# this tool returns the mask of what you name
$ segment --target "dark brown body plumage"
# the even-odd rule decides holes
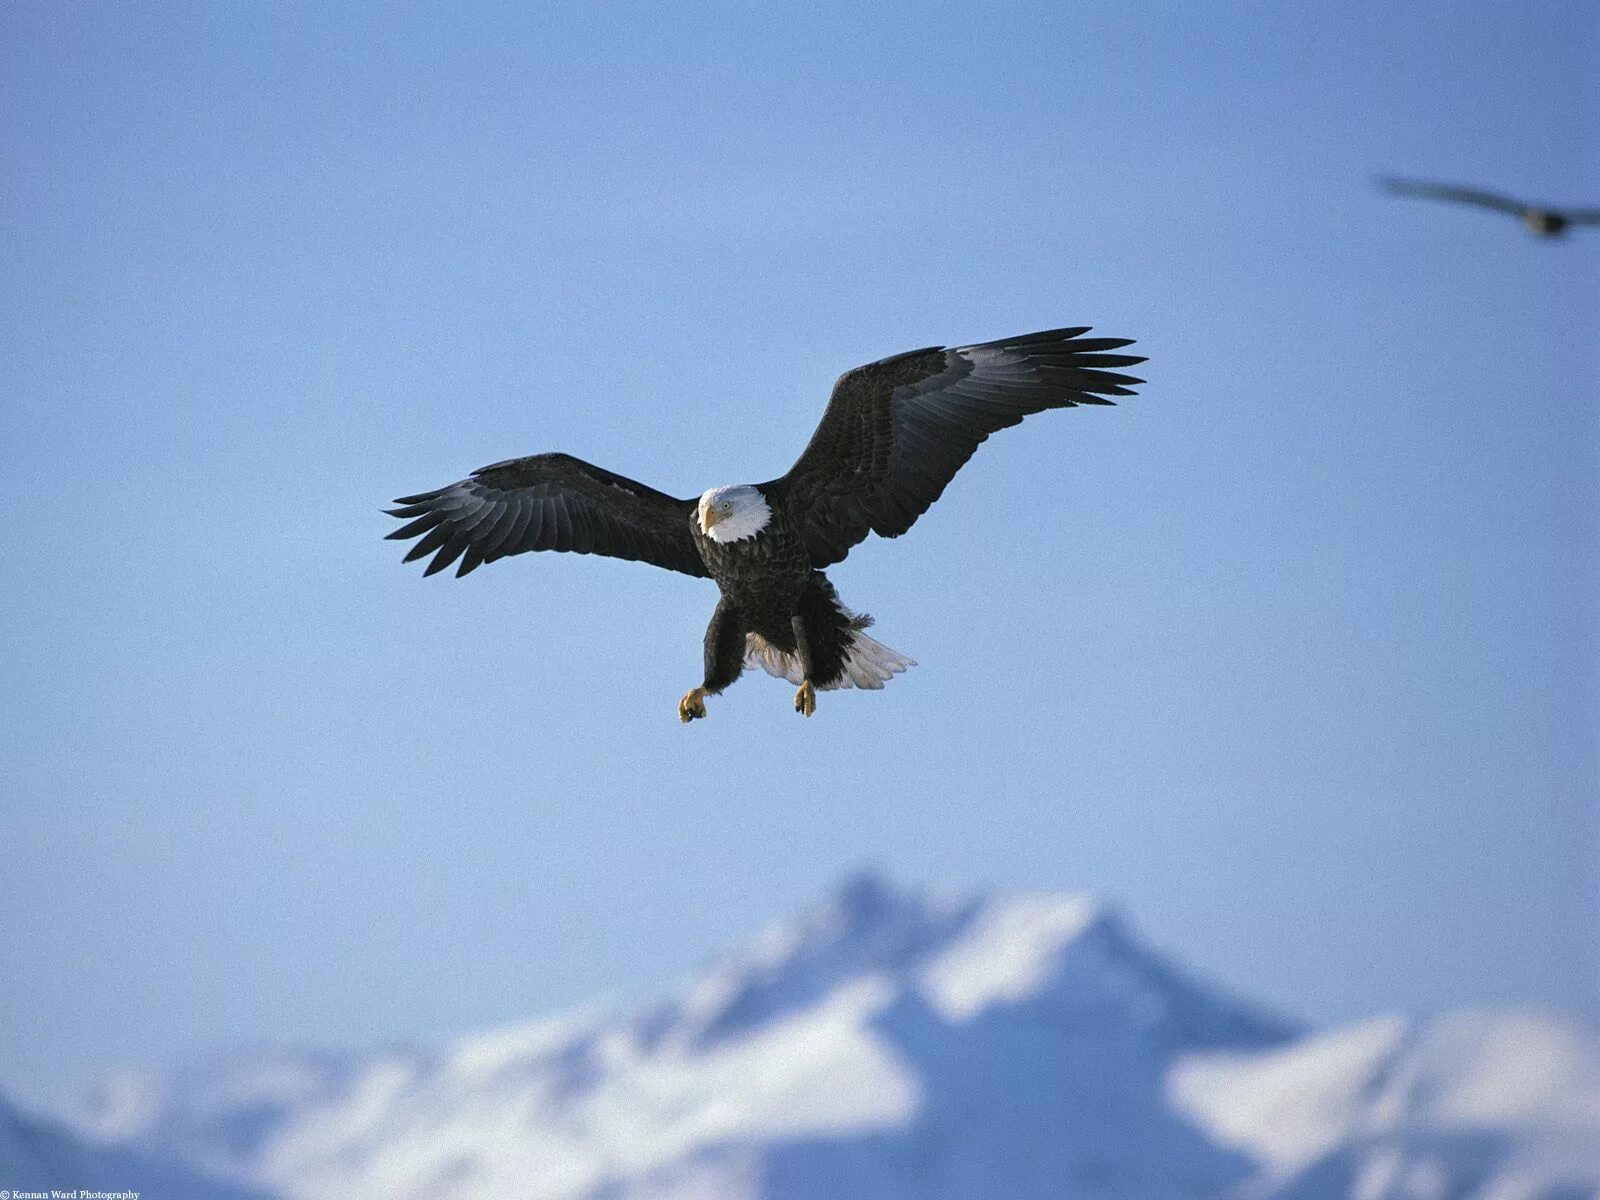
[[[808,552],[780,506],[774,505],[770,524],[756,536],[724,543],[702,535],[694,518],[690,518],[691,534],[709,573],[722,593],[705,638],[705,691],[715,695],[737,679],[744,666],[747,634],[753,633],[786,654],[798,654],[807,677],[823,689],[836,682],[843,673],[851,633],[868,625],[871,619],[848,613],[824,573],[812,567]]]

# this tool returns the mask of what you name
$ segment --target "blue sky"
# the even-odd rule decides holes
[[[1317,1022],[1492,1003],[1595,1008],[1597,378],[1600,235],[1541,244],[1494,215],[1379,196],[1373,174],[1412,173],[1600,205],[1600,32],[1587,5],[1158,4],[639,6],[8,5],[0,23],[4,243],[0,426],[10,490],[0,852],[0,1084],[34,1094],[99,1067],[266,1039],[336,1046],[438,1038],[594,998],[645,995],[866,863],[913,885],[1093,890],[1120,902],[1151,938],[1247,993]],[[878,694],[828,694],[807,723],[780,682],[749,675],[690,728],[675,721],[716,595],[708,583],[588,556],[522,556],[457,581],[401,567],[381,506],[506,456],[561,448],[680,495],[780,474],[806,441],[838,372],[887,353],[1079,322],[1140,341],[1150,385],[1123,406],[1044,415],[991,441],[908,537],[864,544],[830,576],[919,667]]]

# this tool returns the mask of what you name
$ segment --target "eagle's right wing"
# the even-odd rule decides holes
[[[386,536],[391,539],[421,538],[405,556],[406,563],[433,553],[424,575],[431,575],[462,559],[456,575],[465,575],[482,563],[533,550],[571,551],[639,561],[702,578],[708,574],[694,543],[689,524],[696,501],[680,500],[569,455],[553,453],[508,460],[479,469],[468,478],[437,490],[398,499],[388,513],[409,523]]]

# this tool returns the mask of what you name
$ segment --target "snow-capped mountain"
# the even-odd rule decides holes
[[[388,1050],[364,1057],[262,1052],[170,1072],[121,1073],[62,1112],[81,1135],[163,1156],[290,1200],[435,1198],[439,1200],[1036,1200],[1086,1197],[1332,1200],[1336,1197],[1509,1200],[1600,1198],[1600,1036],[1558,1017],[1486,1016],[1418,1024],[1390,1020],[1314,1037],[1193,979],[1139,943],[1105,906],[1077,897],[924,898],[860,876],[794,923],[769,931],[645,1011],[617,1016],[582,1013],[461,1040],[432,1054]]]

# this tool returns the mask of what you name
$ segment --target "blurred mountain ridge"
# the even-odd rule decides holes
[[[845,1196],[905,1200],[1036,1200],[1100,1196],[1234,1200],[1571,1200],[1600,1198],[1600,1029],[1559,1013],[1476,1013],[1413,1021],[1393,1016],[1314,1034],[1192,975],[1142,943],[1112,906],[1086,895],[926,895],[860,872],[807,911],[736,948],[656,1003],[625,1015],[586,1011],[462,1038],[434,1052],[397,1048],[338,1054],[264,1047],[169,1068],[117,1071],[60,1104],[54,1134],[81,1155],[123,1155],[126,1174],[170,1168],[185,1177],[147,1195],[362,1200],[822,1200]],[[11,1138],[0,1142],[0,1187],[84,1186],[36,1155],[30,1161]],[[141,1188],[135,1177],[105,1186]]]

